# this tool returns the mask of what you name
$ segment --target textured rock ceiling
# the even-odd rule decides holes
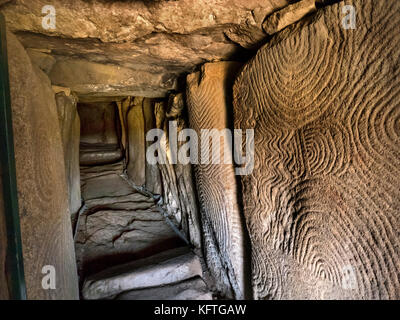
[[[163,96],[170,90],[177,89],[180,76],[192,71],[196,65],[211,61],[248,58],[249,49],[255,47],[267,36],[262,30],[262,22],[267,15],[293,2],[288,0],[198,0],[116,1],[48,0],[16,0],[6,2],[1,8],[9,27],[18,37],[26,48],[35,48],[53,56],[57,61],[50,75],[53,84],[70,87],[81,95],[118,95],[123,88],[123,94],[151,96]],[[56,30],[45,30],[42,26],[42,7],[51,4],[56,8]],[[106,82],[108,72],[112,73],[111,81]],[[66,70],[71,72],[66,78],[62,76]],[[96,67],[96,63],[108,65]],[[77,78],[78,73],[84,76]]]

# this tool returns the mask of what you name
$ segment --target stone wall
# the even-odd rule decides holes
[[[74,95],[67,96],[63,91],[55,95],[57,107],[64,153],[65,170],[68,188],[69,204],[70,214],[74,217],[81,206],[80,174],[79,159],[80,131],[80,122],[79,115],[77,111],[77,99]]]
[[[127,136],[128,140],[127,159],[127,174],[136,186],[146,186],[146,152],[145,129],[145,122],[143,110],[143,102],[144,98],[137,97],[133,101],[126,115],[127,123]]]

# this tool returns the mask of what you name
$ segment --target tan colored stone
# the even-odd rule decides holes
[[[229,24],[240,24],[255,20],[252,15],[252,8],[265,8],[267,13],[288,4],[288,0],[234,0],[213,0],[209,1],[205,0],[156,1],[149,3],[139,1],[129,2],[89,2],[82,0],[53,0],[52,5],[56,8],[57,20],[56,29],[43,30],[41,8],[49,3],[44,0],[33,0],[28,2],[21,0],[17,0],[14,4],[6,6],[3,10],[7,23],[13,31],[22,30],[54,36],[79,39],[86,38],[98,39],[102,42],[131,42],[156,32],[169,32],[179,34],[189,34],[197,30]]]
[[[2,184],[2,180],[1,167],[0,169],[0,300],[4,300],[9,299],[8,280],[7,282],[6,267],[7,245],[7,233],[4,206],[3,191]]]
[[[163,74],[153,73],[146,71],[134,70],[116,65],[95,63],[83,60],[74,59],[60,60],[54,65],[49,75],[52,84],[69,88],[79,96],[87,99],[92,98],[110,96],[133,96],[164,97],[167,91],[177,88],[175,80],[164,77]]]
[[[116,104],[112,102],[101,102],[97,103],[78,103],[78,110],[81,123],[80,154],[80,165],[97,165],[116,162],[122,158],[122,152],[119,140],[119,131],[117,125],[118,113]]]
[[[167,143],[165,152],[166,154],[165,164],[159,164],[163,189],[163,208],[173,220],[176,224],[177,228],[183,231],[189,241],[196,249],[201,250],[201,231],[196,194],[192,173],[191,165],[173,164],[172,163],[168,133],[168,127],[169,121],[177,121],[177,134],[183,129],[188,127],[186,120],[187,114],[187,110],[182,92],[177,94],[171,94],[167,102],[155,103],[154,110],[157,128],[162,130],[166,133]],[[178,147],[184,143],[178,142]]]
[[[231,289],[237,299],[243,299],[245,295],[246,279],[244,267],[245,251],[245,241],[244,226],[238,206],[236,181],[233,164],[224,164],[222,157],[220,164],[204,164],[205,159],[200,159],[199,164],[195,166],[196,179],[202,217],[202,223],[206,246],[206,261],[223,295],[229,296]],[[233,62],[219,62],[203,64],[201,71],[188,75],[187,80],[187,99],[190,127],[196,131],[199,138],[199,145],[201,145],[201,129],[214,129],[221,130],[229,127],[228,119],[232,111],[231,101],[232,97],[232,85],[235,76],[241,64]],[[231,159],[231,155],[223,154]]]
[[[104,95],[117,95],[118,90],[125,95],[155,97],[165,97],[169,90],[176,90],[176,79],[184,73],[189,73],[198,65],[208,61],[216,61],[232,59],[232,55],[241,56],[247,52],[235,43],[248,47],[255,36],[257,43],[262,30],[260,20],[270,13],[287,5],[289,0],[233,0],[125,1],[118,1],[52,0],[51,4],[56,8],[56,29],[43,29],[42,24],[42,6],[50,4],[45,0],[16,0],[4,6],[1,10],[5,16],[8,26],[17,33],[25,47],[49,51],[59,62],[68,59],[78,59],[83,60],[82,66],[69,64],[62,68],[56,64],[56,70],[62,71],[53,73],[58,85],[70,87],[82,96],[91,96],[98,92]],[[92,72],[91,63],[97,64],[94,69],[105,70],[107,76],[105,80],[99,75]],[[111,65],[122,67],[117,76],[110,74]],[[94,74],[98,82],[84,81],[86,74]],[[224,33],[232,28],[241,32],[234,32],[228,39]],[[127,82],[126,86],[119,86],[123,82]]]
[[[177,283],[151,288],[128,291],[121,294],[116,297],[115,300],[212,300],[212,294],[208,289],[204,282],[199,276],[195,278]]]
[[[235,128],[255,130],[255,157],[254,170],[250,175],[242,177],[243,207],[251,241],[253,290],[255,299],[400,299],[400,239],[397,231],[400,225],[400,125],[400,36],[398,29],[400,22],[400,2],[396,0],[381,1],[365,0],[354,0],[339,3],[323,8],[305,24],[301,22],[277,34],[243,69],[234,86]],[[344,29],[341,23],[342,9],[345,4],[353,5],[357,14],[356,30]]]
[[[146,159],[146,189],[155,194],[161,194],[162,189],[162,185],[159,167],[157,164],[150,164]],[[143,112],[145,123],[145,137],[148,132],[152,129],[154,129],[156,125],[155,121],[154,108],[154,103],[152,99],[145,98],[143,101]],[[153,143],[146,140],[146,149]]]
[[[69,97],[71,94],[71,89],[69,88],[57,86],[52,85],[52,88],[55,94],[57,94],[62,92],[66,95],[65,96]]]
[[[49,74],[52,68],[56,62],[56,59],[52,56],[39,50],[32,49],[28,48],[27,52],[33,64],[34,64],[40,68],[41,70],[47,74]]]
[[[182,240],[167,223],[155,204],[154,199],[137,192],[122,175],[124,167],[123,162],[99,166],[87,167],[81,167],[82,193],[85,205],[84,209],[81,213],[77,230],[75,241],[79,271],[82,279],[88,276],[115,265],[146,257],[184,244]]]
[[[252,26],[246,26],[236,25],[226,30],[225,34],[230,40],[240,45],[244,48],[249,49],[257,49],[266,42],[267,36],[260,27]]]

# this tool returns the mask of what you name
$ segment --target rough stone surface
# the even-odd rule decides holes
[[[7,237],[5,215],[4,208],[4,204],[2,184],[2,179],[1,168],[0,171],[0,300],[4,300],[9,298],[8,283],[6,276],[6,271],[5,267],[6,265],[7,245]]]
[[[316,11],[316,0],[302,0],[274,13],[271,16],[267,17],[262,26],[265,32],[271,35],[300,20],[309,14]]]
[[[287,5],[290,0],[213,0],[143,1],[116,1],[52,0],[51,4],[56,8],[56,29],[46,29],[42,28],[42,7],[50,3],[45,0],[16,0],[2,6],[1,9],[11,30],[16,33],[26,48],[49,50],[58,61],[52,73],[52,81],[57,80],[58,84],[76,89],[82,96],[91,95],[100,92],[111,95],[124,88],[117,84],[126,82],[126,91],[135,96],[165,96],[168,90],[175,88],[177,78],[183,73],[192,71],[195,66],[208,61],[227,60],[246,52],[237,43],[245,47],[252,46],[253,39],[258,42],[262,33],[261,25],[264,18],[274,11]],[[110,80],[100,75],[95,69],[102,69]],[[85,81],[94,74],[97,83]],[[64,61],[72,58],[77,61]],[[63,71],[57,75],[56,70]]]
[[[251,50],[257,49],[267,41],[265,32],[260,28],[256,26],[244,26],[236,25],[225,31],[225,35],[232,41],[239,44],[243,47],[247,49],[253,49]]]
[[[177,227],[183,231],[191,244],[197,249],[201,249],[201,229],[195,188],[192,173],[192,169],[190,164],[185,165],[180,163],[173,164],[171,157],[169,135],[169,121],[176,121],[177,125],[177,135],[183,129],[188,127],[187,120],[187,109],[182,93],[178,94],[171,94],[167,102],[163,102],[155,103],[154,111],[156,120],[156,127],[164,131],[166,135],[165,158],[165,164],[159,164],[160,171],[163,188],[163,205],[164,209],[173,220],[177,223]],[[177,146],[180,147],[185,143],[178,141]]]
[[[85,299],[101,299],[116,295],[129,290],[146,288],[171,284],[202,275],[202,270],[200,262],[196,255],[188,251],[186,247],[166,251],[151,257],[105,270],[87,279],[84,284],[82,294]]]
[[[199,198],[203,230],[205,238],[206,261],[219,286],[222,293],[227,296],[232,288],[235,297],[242,300],[245,296],[245,239],[243,227],[243,223],[238,204],[237,197],[236,179],[232,162],[232,155],[225,153],[222,144],[219,150],[221,157],[219,164],[206,164],[207,159],[202,158],[199,151],[199,164],[195,166],[196,179]],[[204,146],[201,137],[201,129],[213,129],[222,130],[229,127],[229,117],[232,111],[232,83],[241,64],[233,62],[221,62],[217,63],[210,63],[203,65],[201,71],[187,76],[187,98],[190,127],[194,129],[198,136],[201,149],[210,147],[207,141]],[[224,164],[225,156],[231,160],[231,164]],[[232,152],[228,144],[228,151]]]
[[[49,80],[43,72],[32,64],[25,50],[13,34],[7,33],[10,85],[13,122],[17,180],[18,188],[25,275],[27,287],[27,294],[29,299],[73,299],[78,298],[78,284],[68,203],[62,143],[55,99]],[[55,267],[56,275],[56,290],[44,290],[40,281],[43,277],[42,268],[46,265],[51,265]]]
[[[324,8],[305,24],[300,23],[286,29],[258,52],[255,58],[245,66],[234,86],[235,128],[255,128],[255,164],[253,174],[242,177],[244,212],[252,243],[252,266],[254,297],[260,299],[400,299],[400,246],[398,228],[400,224],[400,122],[400,36],[397,28],[400,23],[400,1],[353,0],[344,2],[355,7],[357,14],[357,30],[346,30],[341,27],[343,2]]]
[[[144,186],[146,183],[146,153],[145,130],[145,123],[143,111],[143,98],[135,98],[133,103],[130,107],[126,116],[127,120],[128,154],[128,158],[127,173],[132,182],[138,186]]]
[[[56,62],[55,58],[49,54],[40,50],[32,49],[27,49],[27,52],[33,64],[34,64],[40,68],[41,70],[47,74],[49,74],[53,67]]]
[[[204,282],[199,276],[195,278],[191,279],[165,286],[152,288],[128,291],[117,296],[114,300],[212,300],[212,295]]]
[[[154,194],[162,194],[162,183],[159,168],[157,164],[151,164],[145,159],[146,166],[145,170],[146,182],[146,189]],[[143,114],[145,123],[144,130],[144,135],[146,136],[148,132],[156,127],[155,115],[154,108],[154,100],[146,98],[143,101]],[[153,143],[150,141],[146,141],[146,150]]]
[[[97,165],[115,162],[121,159],[122,155],[122,151],[119,142],[118,117],[116,104],[111,102],[101,102],[97,103],[78,103],[78,111],[81,122],[80,155],[80,165]]]
[[[182,241],[167,223],[155,204],[154,200],[135,191],[121,176],[123,168],[122,162],[117,164],[81,168],[82,190],[82,195],[85,202],[85,209],[81,214],[75,239],[79,270],[82,278],[114,265],[138,259],[178,246],[182,245]]]
[[[77,109],[77,99],[73,96],[67,97],[63,91],[55,95],[57,107],[64,153],[64,159],[66,176],[68,188],[69,204],[70,212],[74,219],[76,214],[81,206],[80,173],[79,160],[80,130],[80,121]]]
[[[82,59],[64,59],[59,61],[53,66],[49,75],[51,82],[56,85],[68,87],[79,96],[87,99],[92,98],[108,96],[131,96],[164,97],[169,90],[177,89],[177,83],[173,77],[159,73],[154,73],[144,70],[135,70],[114,64],[104,64],[93,62],[89,62]]]

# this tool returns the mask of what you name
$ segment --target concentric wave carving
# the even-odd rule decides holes
[[[216,280],[218,289],[228,298],[232,290],[235,297],[242,300],[245,296],[245,270],[244,266],[245,256],[245,238],[243,234],[243,224],[237,200],[236,178],[232,164],[204,164],[204,159],[200,159],[200,164],[195,166],[195,173],[199,198],[205,243],[206,259],[211,272]],[[198,133],[199,143],[201,147],[201,129],[216,129],[220,130],[228,128],[228,109],[230,105],[227,101],[229,94],[227,90],[229,79],[235,79],[230,75],[240,66],[235,63],[222,62],[218,63],[205,64],[201,72],[194,73],[188,76],[187,98],[190,126]]]

